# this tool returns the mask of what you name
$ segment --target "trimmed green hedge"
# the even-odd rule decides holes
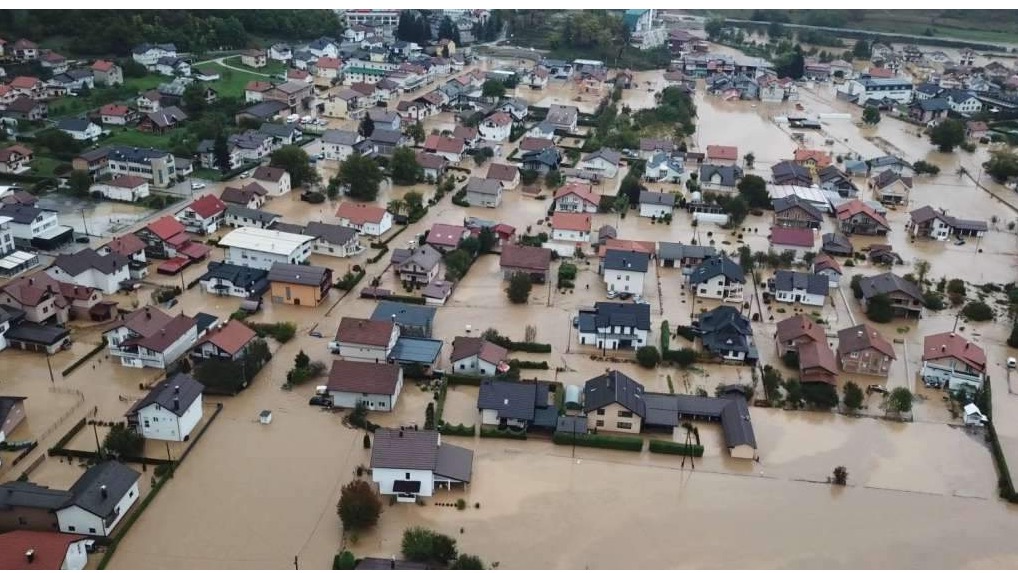
[[[446,424],[442,424],[438,429],[439,433],[443,435],[463,436],[472,437],[475,435],[475,426],[473,425],[467,426],[461,423],[456,425]],[[483,428],[482,430],[482,437],[483,435]]]
[[[366,261],[369,263],[374,263],[379,261],[389,250],[388,246],[383,245],[380,251]]]
[[[511,368],[512,367],[520,369],[533,369],[548,370],[549,368],[547,361],[541,361],[541,362],[512,359],[508,362]]]
[[[599,448],[639,452],[643,450],[643,439],[636,437],[590,434],[574,434],[567,432],[556,432],[553,436],[553,443],[560,445],[570,445],[574,443],[578,446]]]
[[[53,452],[52,451],[62,450],[70,441],[86,424],[86,418],[82,417],[65,435],[61,437],[55,445],[47,451]]]
[[[104,337],[98,346],[74,362],[61,372],[62,377],[67,377],[67,376],[94,356],[99,353],[107,347],[108,343],[107,339]]]
[[[664,440],[655,440],[649,440],[649,452],[674,455],[689,455],[695,457],[702,457],[704,452],[704,447],[699,444],[693,444],[687,447],[687,445]]]
[[[379,300],[385,300],[412,304],[425,305],[426,303],[424,296],[401,295],[395,294],[390,294],[388,295],[380,295],[373,298]]]
[[[550,344],[533,342],[522,342],[510,341],[506,350],[515,351],[537,353],[549,353],[553,350]]]
[[[446,374],[446,381],[448,385],[480,386],[481,382],[483,378],[478,376],[451,374]]]
[[[519,440],[527,440],[527,433],[523,431],[504,430],[492,428],[486,428],[482,426],[480,432],[480,437],[485,438],[499,438]]]
[[[676,326],[676,334],[690,341],[694,341],[696,336],[694,332],[691,327],[682,325]]]

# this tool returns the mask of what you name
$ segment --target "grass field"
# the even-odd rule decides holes
[[[212,62],[201,66],[217,69],[221,75],[221,79],[209,84],[213,89],[217,90],[220,95],[226,97],[236,97],[243,98],[244,94],[244,89],[247,83],[252,80],[267,81],[270,79],[263,76],[252,73],[235,70],[227,68],[216,62]]]
[[[182,135],[186,133],[186,129],[180,128],[170,130],[163,134],[159,134],[146,132],[142,132],[132,128],[124,129],[119,127],[114,129],[109,137],[105,138],[102,142],[105,145],[123,145],[137,147],[150,147],[168,150],[171,146],[171,140],[176,133]]]
[[[58,166],[66,163],[54,158],[43,156],[36,156],[29,164],[32,169],[31,174],[42,176],[53,176]]]
[[[242,64],[240,56],[235,56],[224,59],[224,61],[231,66],[242,68],[257,74],[265,74],[275,76],[283,73],[288,67],[282,62],[275,60],[267,60],[267,66],[260,68],[252,68]]]

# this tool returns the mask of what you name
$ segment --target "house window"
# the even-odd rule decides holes
[[[631,418],[633,414],[629,411],[625,410],[620,410],[617,414],[618,417],[623,418]]]
[[[96,532],[96,529],[94,528],[89,528],[89,532],[93,534],[97,533]]]
[[[605,409],[603,408],[601,408],[597,410],[597,414],[600,415],[604,415],[605,413]]]
[[[851,352],[850,355],[851,358],[858,358],[858,352]]]
[[[74,526],[68,526],[68,530],[72,532],[74,532],[76,531],[76,527]]]
[[[617,425],[616,423],[618,429],[626,429],[624,430],[632,429],[632,423],[628,422],[617,422]]]
[[[408,472],[405,473],[405,478],[406,480],[410,480],[410,473]]]
[[[597,420],[596,423],[596,427],[603,427],[604,425],[604,421],[602,420]]]

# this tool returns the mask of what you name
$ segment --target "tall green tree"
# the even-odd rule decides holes
[[[506,88],[504,84],[500,81],[492,79],[488,79],[482,85],[482,96],[491,100],[497,100],[505,96]]]
[[[365,138],[369,138],[372,134],[375,128],[374,123],[369,114],[365,114],[358,126],[358,134]]]
[[[770,205],[770,197],[767,190],[766,180],[759,176],[751,174],[744,176],[737,186],[739,193],[746,201],[751,208],[762,208]]]
[[[461,45],[461,40],[458,28],[449,16],[444,16],[439,26],[438,35],[439,39],[448,39],[454,42],[457,46]]]
[[[890,298],[885,294],[878,294],[867,299],[866,304],[866,316],[874,322],[881,323],[887,323],[892,321],[894,317],[894,312]]]
[[[347,186],[349,195],[355,199],[365,201],[373,201],[377,196],[384,175],[376,162],[370,158],[354,152],[340,165],[339,174],[340,180]]]
[[[344,529],[356,531],[374,526],[378,521],[382,508],[381,500],[369,483],[359,479],[350,482],[343,486],[337,508]]]
[[[875,125],[879,123],[881,118],[881,115],[878,108],[874,106],[866,106],[863,111],[862,118],[863,122],[868,125]]]
[[[510,279],[509,284],[506,289],[507,295],[510,301],[515,304],[524,304],[528,301],[532,288],[532,281],[529,275],[525,273],[514,273]]]
[[[137,456],[142,453],[144,446],[144,439],[140,434],[124,425],[118,425],[112,426],[103,441],[102,449],[109,453],[121,458]]]
[[[411,137],[416,145],[420,145],[426,138],[426,136],[422,122],[415,122],[407,126],[405,130],[407,136]]]
[[[393,183],[400,185],[412,185],[423,179],[423,170],[417,161],[416,154],[412,148],[406,147],[399,147],[395,151],[389,165]]]
[[[232,168],[231,161],[231,156],[227,138],[225,134],[221,132],[215,138],[213,145],[213,152],[215,159],[215,164],[218,169],[224,173],[228,171]]]
[[[843,390],[843,397],[842,401],[846,408],[850,410],[857,410],[862,406],[864,399],[864,394],[860,386],[853,382],[850,381],[845,383]]]
[[[952,119],[946,119],[930,130],[929,135],[931,143],[937,146],[939,151],[947,153],[951,152],[958,146],[965,142],[965,126],[960,120]]]
[[[68,179],[68,185],[74,195],[81,197],[88,195],[91,184],[91,178],[88,172],[83,170],[73,170]]]
[[[871,56],[871,44],[865,39],[858,39],[854,45],[851,54],[856,59],[869,59]]]
[[[309,187],[320,180],[320,176],[315,168],[310,165],[308,155],[300,146],[288,145],[273,152],[270,157],[270,166],[281,168],[289,173],[292,187]]]
[[[899,413],[910,412],[912,408],[913,395],[909,389],[904,387],[897,387],[891,391],[886,400],[885,409],[889,412]]]

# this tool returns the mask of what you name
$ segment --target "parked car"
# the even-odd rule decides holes
[[[572,324],[573,328],[578,328],[579,324],[579,317],[577,316],[572,318]]]
[[[194,190],[204,189],[206,186],[206,184],[201,182],[192,182],[191,185],[191,189]]]
[[[1007,367],[1010,369],[1015,369],[1018,364],[1018,360],[1014,357],[1008,357],[1007,362]]]
[[[610,299],[615,299],[618,295],[618,293],[610,289],[607,293],[607,298]]]
[[[867,386],[867,393],[874,393],[872,392],[879,393],[885,395],[889,394],[889,391],[883,386],[875,384],[871,384]]]
[[[628,292],[622,292],[617,295],[620,300],[628,300],[632,298],[633,294]]]
[[[309,401],[309,405],[314,406],[318,406],[329,407],[333,406],[331,397],[327,396],[316,395],[311,397]]]
[[[328,348],[332,354],[340,354],[340,346],[339,341],[333,340],[328,343]]]
[[[961,246],[966,244],[966,241],[963,239],[959,239],[953,243],[957,246]]]

